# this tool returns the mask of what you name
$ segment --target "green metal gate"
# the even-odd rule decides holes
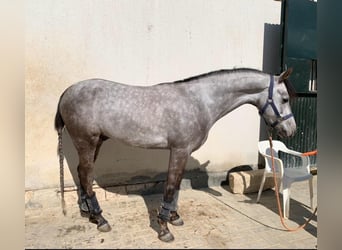
[[[291,106],[297,125],[297,131],[294,137],[285,139],[277,138],[285,143],[290,148],[302,152],[311,151],[317,149],[317,80],[317,58],[316,53],[317,49],[316,28],[316,20],[317,2],[306,0],[283,0],[282,5],[282,20],[281,24],[282,30],[281,59],[281,66],[282,70],[292,67],[293,71],[290,80],[296,90],[297,96],[291,100]],[[310,156],[312,165],[316,165],[316,156]],[[294,162],[293,160],[284,155],[282,160]]]

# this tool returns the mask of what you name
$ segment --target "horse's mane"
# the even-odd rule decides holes
[[[251,72],[260,73],[262,74],[263,72],[259,70],[250,68],[236,68],[232,69],[222,69],[205,73],[198,75],[193,76],[180,80],[175,81],[174,83],[182,83],[198,79],[205,77],[213,76],[224,73],[244,72]]]
[[[227,73],[246,72],[251,72],[263,74],[268,74],[264,72],[256,69],[250,68],[235,68],[233,69],[222,69],[213,71],[206,73],[201,74],[193,76],[180,80],[175,81],[172,83],[184,83],[195,80],[205,77],[208,77],[218,75],[223,73]],[[294,87],[290,80],[289,79],[285,79],[284,82],[290,97],[294,97],[296,96],[296,92]]]
[[[285,85],[287,89],[288,93],[290,97],[296,97],[297,95],[297,94],[293,85],[289,79],[285,79],[284,82]]]

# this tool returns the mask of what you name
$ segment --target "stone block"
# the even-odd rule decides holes
[[[264,169],[260,169],[256,170],[246,171],[233,172],[229,174],[228,179],[229,185],[232,192],[238,194],[240,194],[258,192],[262,179],[264,171]],[[269,189],[275,187],[272,173],[271,173],[266,176],[266,178],[263,190]]]

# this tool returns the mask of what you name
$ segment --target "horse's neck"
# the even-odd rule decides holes
[[[202,81],[196,83],[197,90],[192,92],[204,105],[207,109],[213,123],[228,113],[244,104],[251,104],[259,108],[266,97],[269,83],[269,76],[265,74],[255,73],[231,73],[218,78],[212,77],[207,78]]]

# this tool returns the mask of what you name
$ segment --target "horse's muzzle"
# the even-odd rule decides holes
[[[276,126],[276,128],[278,135],[282,138],[288,138],[294,136],[296,132],[296,122],[295,124],[294,119],[291,119],[287,121],[284,121]]]

